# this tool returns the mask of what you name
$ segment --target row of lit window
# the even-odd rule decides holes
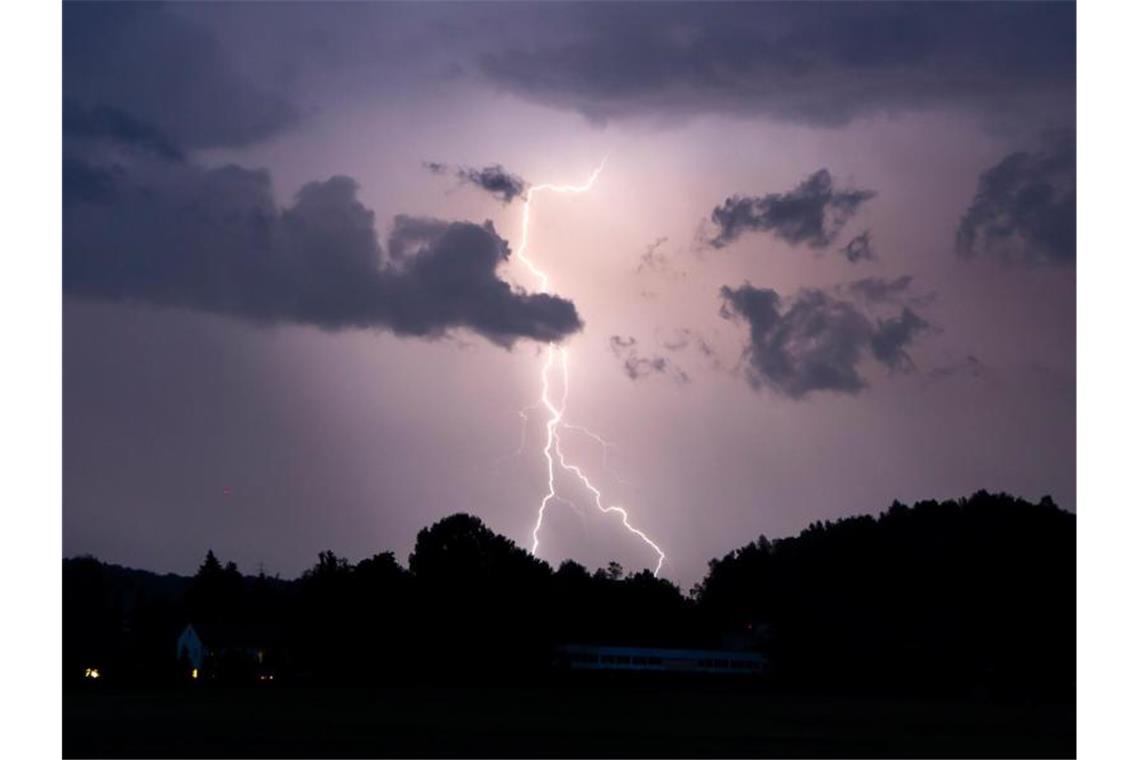
[[[658,666],[664,665],[665,661],[661,657],[643,656],[611,655],[600,655],[601,664],[623,665]],[[697,661],[698,667],[707,668],[734,669],[748,670],[754,666],[752,662],[727,659],[702,659]],[[572,663],[598,664],[600,656],[589,654],[573,654],[569,658]],[[672,661],[679,664],[686,661]]]

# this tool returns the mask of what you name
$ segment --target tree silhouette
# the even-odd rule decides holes
[[[773,659],[787,678],[800,682],[865,683],[936,687],[1022,689],[1048,684],[1063,690],[1072,687],[1075,671],[1075,516],[1058,509],[1048,497],[1036,505],[1014,497],[979,492],[967,500],[919,503],[911,509],[897,502],[877,518],[864,516],[811,525],[797,537],[770,542],[763,538],[709,563],[709,573],[694,591],[703,618],[726,630],[762,625],[774,630]]]
[[[229,561],[224,567],[210,549],[190,584],[186,599],[191,621],[201,623],[212,623],[226,621],[236,621],[245,619],[244,580],[235,563]]]
[[[274,664],[291,677],[326,682],[389,682],[413,679],[530,678],[547,671],[556,644],[761,648],[769,655],[771,683],[801,689],[999,691],[1071,697],[1075,674],[1075,516],[1058,508],[1047,496],[1037,504],[981,491],[966,500],[891,505],[881,515],[812,523],[796,536],[771,541],[765,536],[709,563],[708,573],[686,597],[676,585],[645,570],[627,574],[616,561],[594,571],[568,559],[555,570],[469,514],[455,514],[420,531],[406,570],[389,551],[352,563],[328,549],[296,580],[241,575],[238,567],[209,551],[192,579],[163,576],[102,564],[91,557],[64,561],[64,663],[70,678],[95,665],[120,678],[144,678],[177,670],[172,642],[186,622],[231,624],[277,632],[289,657]]]
[[[599,578],[610,581],[620,581],[624,574],[624,569],[621,564],[615,561],[610,561],[605,569],[600,569],[596,572]]]

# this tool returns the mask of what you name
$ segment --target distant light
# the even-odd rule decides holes
[[[191,678],[193,679],[197,679],[198,677],[198,669],[194,667],[191,671]]]
[[[86,668],[84,674],[84,678],[94,679],[98,679],[100,676],[100,671],[96,668]]]

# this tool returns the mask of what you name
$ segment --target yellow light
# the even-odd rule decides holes
[[[84,678],[94,679],[98,679],[100,676],[99,670],[96,668],[86,668],[84,674]]]
[[[197,679],[198,677],[198,669],[194,667],[191,671],[191,678],[193,679]]]

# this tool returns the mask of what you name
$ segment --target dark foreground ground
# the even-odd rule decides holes
[[[63,702],[63,745],[65,757],[109,756],[162,757],[556,756],[919,757],[1073,757],[1076,750],[1076,706],[1018,703],[910,701],[879,698],[813,698],[707,687],[703,685],[620,684],[471,688],[458,687],[199,689],[163,691],[65,690]]]

